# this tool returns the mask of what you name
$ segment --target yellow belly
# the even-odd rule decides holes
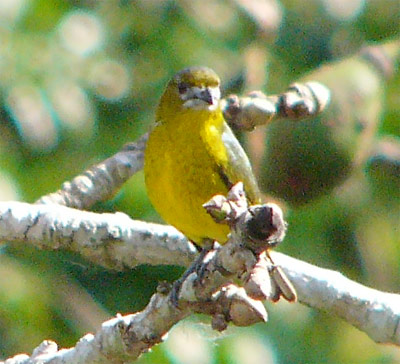
[[[165,221],[174,226],[190,239],[200,245],[205,238],[210,238],[222,243],[226,242],[229,228],[225,225],[215,223],[202,206],[207,201],[216,194],[227,194],[227,188],[219,176],[217,163],[226,163],[226,155],[223,143],[220,137],[218,128],[212,127],[206,130],[207,134],[205,139],[204,130],[188,130],[186,123],[172,125],[160,124],[152,131],[145,152],[145,175],[146,185],[149,197],[154,207]],[[212,143],[211,147],[206,143]]]

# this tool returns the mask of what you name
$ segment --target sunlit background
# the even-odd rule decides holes
[[[0,200],[33,201],[54,190],[89,166],[111,155],[146,131],[152,121],[157,101],[167,80],[178,70],[189,65],[206,65],[216,70],[223,80],[224,95],[260,89],[269,94],[282,92],[295,80],[320,80],[332,90],[332,101],[328,111],[319,117],[301,122],[279,122],[240,137],[252,159],[265,195],[281,203],[289,223],[288,236],[279,250],[317,265],[341,271],[349,277],[374,288],[400,293],[400,77],[395,60],[400,48],[400,0],[135,0],[73,0],[0,0]],[[140,267],[132,271],[114,272],[93,265],[70,253],[38,251],[29,247],[3,243],[0,252],[0,359],[21,352],[31,352],[43,339],[53,339],[62,347],[72,346],[82,336],[116,313],[130,313],[143,308],[160,280],[177,278],[182,272],[181,267]],[[211,332],[209,318],[197,317],[185,321],[172,330],[166,342],[140,358],[140,363],[233,363],[400,363],[400,349],[376,344],[363,333],[330,314],[295,304],[268,304],[269,322],[249,328],[230,328],[222,335]],[[124,211],[134,218],[150,221],[161,221],[147,200],[142,174],[135,175],[112,201],[94,206],[96,211]],[[374,46],[361,54],[358,50],[365,45]]]

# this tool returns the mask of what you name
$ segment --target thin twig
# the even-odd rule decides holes
[[[87,209],[97,202],[106,200],[116,193],[127,180],[134,174],[143,168],[144,154],[146,144],[149,134],[145,134],[135,142],[130,143],[124,146],[121,150],[111,157],[98,164],[91,167],[80,175],[76,177],[70,182],[65,182],[60,190],[42,197],[35,203],[39,204],[47,204],[51,203],[79,209]]]

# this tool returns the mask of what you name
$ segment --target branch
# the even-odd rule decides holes
[[[246,97],[239,97],[236,95],[231,95],[222,101],[222,106],[224,117],[230,125],[237,129],[249,131],[260,125],[267,125],[273,121],[285,119],[300,120],[318,115],[326,108],[330,100],[330,91],[323,84],[316,82],[308,82],[303,84],[299,83],[295,83],[290,86],[286,92],[278,95],[266,95],[259,91],[251,92]]]
[[[398,324],[400,317],[400,296],[368,288],[346,278],[338,272],[320,268],[276,252],[272,252],[273,259],[280,264],[285,272],[290,278],[298,294],[299,302],[315,308],[326,310],[343,318],[361,330],[367,333],[375,342],[400,345],[400,335]],[[168,296],[160,290],[152,297],[147,307],[142,311],[132,315],[118,316],[104,323],[95,335],[87,334],[73,348],[58,350],[57,344],[51,341],[44,341],[39,347],[35,349],[31,357],[27,355],[21,355],[8,359],[7,364],[24,363],[34,364],[61,363],[65,364],[96,363],[120,363],[134,360],[143,352],[162,340],[164,334],[177,322],[190,314],[189,308],[179,309],[171,306]]]
[[[0,240],[5,241],[30,244],[40,249],[56,250],[63,249],[79,253],[85,258],[95,263],[108,268],[118,270],[126,268],[132,268],[140,264],[171,264],[187,266],[195,259],[196,250],[181,233],[172,227],[144,222],[130,219],[127,215],[119,212],[115,213],[96,213],[78,210],[55,204],[42,205],[38,204],[32,205],[27,203],[11,201],[13,202],[0,202]]]
[[[132,266],[143,263],[158,264],[174,264],[188,266],[195,256],[195,252],[184,237],[172,227],[135,221],[120,213],[112,214],[98,214],[70,209],[62,206],[52,205],[33,205],[17,202],[0,202],[0,240],[23,242],[50,249],[63,248],[81,252],[84,256],[115,269]],[[276,252],[270,252],[271,257],[287,274],[297,293],[299,302],[315,308],[322,309],[337,315],[366,333],[376,342],[400,345],[400,332],[398,326],[400,319],[400,295],[383,292],[369,288],[348,279],[337,272],[320,268]],[[122,341],[123,330],[118,328],[122,320],[126,326],[134,319],[135,323],[139,316],[146,323],[148,312],[147,308],[143,312],[123,318],[117,318],[106,323],[96,335],[96,339],[82,340],[73,351],[82,346],[88,346],[95,350],[99,350],[98,340],[108,340],[105,333],[114,332],[108,342],[110,346],[117,334]],[[149,305],[157,304],[158,310],[157,329],[165,320],[164,313],[168,318],[172,314],[167,310],[161,310],[159,304],[168,298],[156,296]],[[179,320],[189,313],[185,312],[182,316],[172,316]],[[103,345],[104,350],[108,350],[107,345]],[[127,236],[127,241],[120,237]]]
[[[243,259],[249,258],[254,260],[254,255],[243,254],[243,245],[237,234],[232,233],[232,238],[227,244],[215,251],[208,252],[212,257],[202,256],[200,272],[207,272],[206,277],[190,270],[181,281],[181,297],[175,306],[172,300],[174,290],[167,284],[161,284],[145,309],[141,312],[123,317],[119,315],[114,319],[103,324],[101,330],[94,336],[89,334],[82,338],[74,348],[59,351],[55,342],[45,341],[39,347],[35,349],[32,356],[22,355],[7,360],[7,363],[99,363],[118,363],[135,360],[140,354],[147,351],[156,344],[161,342],[171,327],[189,314],[194,312],[207,314],[213,316],[213,326],[220,330],[224,330],[230,321],[239,326],[249,325],[261,321],[266,321],[267,314],[262,303],[248,297],[243,288],[239,288],[229,283],[229,276],[236,275],[242,272],[244,266],[248,266]],[[23,232],[27,238],[40,224],[41,215],[36,215],[33,225]],[[13,211],[10,207],[1,221],[4,227],[8,227],[6,221]],[[64,214],[70,209],[62,207],[60,211]],[[267,232],[265,236],[275,236],[275,228],[271,234]],[[30,206],[26,204],[19,204],[23,207]],[[246,200],[243,192],[242,200]],[[33,206],[38,208],[48,206]],[[245,206],[242,211],[248,210]],[[238,215],[237,222],[241,221]],[[232,264],[231,260],[237,262]]]
[[[172,326],[190,314],[190,308],[179,309],[170,304],[169,298],[162,291],[153,295],[150,302],[144,310],[134,314],[123,316],[119,315],[108,321],[104,322],[96,334],[88,334],[81,338],[74,348],[58,350],[58,345],[54,341],[45,340],[34,350],[32,355],[21,354],[7,360],[5,364],[90,364],[119,364],[134,361],[143,353],[162,341],[166,334]],[[202,312],[199,306],[195,312]],[[208,313],[206,308],[203,312]],[[228,297],[230,293],[224,296]]]
[[[60,190],[44,196],[39,199],[36,203],[41,204],[46,204],[51,203],[81,209],[87,209],[97,202],[106,200],[116,193],[125,182],[134,174],[143,168],[144,155],[144,151],[149,134],[145,134],[135,142],[126,144],[123,149],[111,157],[100,163],[91,167],[83,173],[75,178],[70,182],[65,182]]]
[[[338,316],[367,334],[373,340],[378,343],[394,344],[400,346],[400,295],[376,290],[362,285],[347,278],[339,272],[321,268],[276,252],[272,252],[273,260],[281,266],[292,282],[298,294],[298,301],[313,308],[321,309]]]

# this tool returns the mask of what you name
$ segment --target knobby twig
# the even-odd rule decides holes
[[[228,123],[236,128],[246,130],[252,130],[259,125],[265,125],[271,122],[278,113],[279,107],[279,95],[266,97],[266,95],[258,91],[250,92],[247,96],[241,98],[234,94],[229,96],[224,100],[222,102],[223,114]]]
[[[231,95],[222,101],[222,107],[225,118],[230,125],[237,129],[249,131],[260,125],[267,125],[273,121],[283,119],[300,120],[318,115],[326,108],[330,100],[330,91],[323,84],[316,82],[308,82],[306,83],[295,83],[290,86],[286,92],[278,95],[266,95],[259,91],[251,92],[246,97],[239,97],[236,95]]]

